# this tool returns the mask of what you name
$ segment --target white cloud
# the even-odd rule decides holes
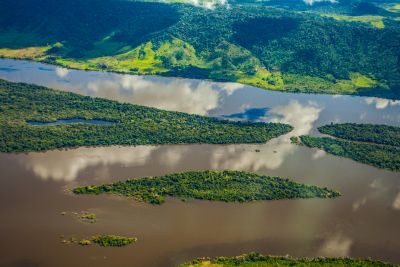
[[[398,100],[393,100],[385,99],[374,97],[369,97],[364,101],[369,105],[375,105],[375,108],[378,109],[384,109],[388,107],[389,106],[396,106],[400,105],[400,101]]]
[[[335,234],[327,239],[322,246],[320,250],[320,254],[323,256],[340,257],[348,257],[351,249],[352,243],[353,243],[351,239],[346,237],[341,234]]]
[[[179,111],[193,114],[206,115],[209,111],[218,107],[219,101],[219,91],[212,88],[213,83],[205,82],[194,83],[180,79],[165,81],[154,81],[142,76],[123,75],[114,80],[104,80],[89,82],[87,85],[88,94],[111,99],[119,101],[154,107],[166,110],[175,111]],[[233,83],[222,84],[222,89],[230,93],[240,88],[239,86]]]
[[[308,105],[303,105],[296,101],[291,100],[288,105],[282,106],[277,106],[271,109],[268,115],[275,117],[271,119],[271,122],[287,123],[293,126],[294,128],[290,135],[304,135],[309,133],[313,127],[314,122],[318,119],[322,108],[313,103],[309,103]]]
[[[308,5],[312,5],[316,3],[327,2],[333,3],[337,3],[339,1],[335,0],[302,0]]]
[[[227,83],[218,83],[218,87],[223,90],[226,91],[227,95],[232,95],[236,90],[241,89],[245,86],[244,85],[237,83],[225,82]]]
[[[140,166],[145,164],[153,151],[157,150],[157,147],[151,146],[123,147],[117,147],[112,147],[83,148],[60,151],[49,151],[45,153],[31,153],[19,157],[20,163],[28,169],[33,171],[38,176],[44,180],[52,179],[58,181],[65,181],[69,182],[76,179],[80,171],[92,166],[105,165],[121,164],[125,166]]]
[[[400,210],[400,192],[399,192],[396,197],[392,205],[393,209],[398,210]]]
[[[318,150],[314,152],[312,156],[312,159],[315,160],[316,160],[325,156],[326,154],[327,153],[323,150]]]
[[[196,6],[201,7],[208,9],[213,9],[217,7],[218,6],[224,6],[229,7],[228,1],[226,0],[188,0],[188,4],[189,3]]]
[[[223,6],[227,8],[230,8],[230,6],[228,2],[228,0],[184,0],[181,2],[188,4],[195,5],[193,6],[201,7],[207,9],[214,9],[218,6]],[[162,0],[164,1],[162,2],[169,3],[174,2],[170,0]]]
[[[56,67],[55,71],[57,76],[60,78],[64,78],[67,77],[70,71],[69,69],[60,67]]]
[[[353,211],[357,211],[360,207],[364,206],[367,202],[367,198],[365,197],[364,197],[360,199],[355,201],[352,206],[353,210]]]
[[[296,101],[292,101],[287,104],[288,105],[273,107],[267,115],[275,117],[269,121],[287,123],[294,127],[293,131],[285,135],[273,139],[260,149],[260,152],[255,152],[256,146],[254,146],[254,150],[245,150],[239,145],[235,146],[223,147],[215,149],[211,160],[213,168],[224,169],[233,169],[237,170],[248,169],[253,171],[257,171],[263,168],[271,169],[275,169],[279,168],[287,157],[294,152],[297,146],[290,143],[290,137],[307,134],[310,132],[322,109],[313,105],[303,105]],[[269,118],[265,116],[264,120],[267,121]]]
[[[184,154],[190,149],[187,147],[181,146],[183,147],[169,147],[169,149],[160,153],[158,153],[158,157],[159,163],[160,163],[166,166],[171,167],[176,165],[184,159]]]

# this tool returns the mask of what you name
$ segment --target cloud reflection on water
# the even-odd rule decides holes
[[[270,169],[276,169],[280,167],[284,161],[286,157],[293,153],[297,149],[296,145],[291,144],[289,137],[308,134],[317,120],[322,109],[313,103],[303,104],[294,100],[285,105],[273,107],[263,120],[274,122],[287,123],[293,126],[294,130],[287,134],[271,140],[267,144],[258,154],[253,151],[245,150],[239,146],[234,146],[227,148],[222,147],[215,149],[212,159],[212,164],[213,168],[226,169],[249,169],[257,171],[263,168]]]
[[[339,257],[347,257],[350,255],[351,249],[353,242],[351,239],[345,236],[340,233],[337,233],[333,235],[329,237],[328,237],[322,246],[318,254],[322,256]]]
[[[60,67],[56,67],[55,70],[56,75],[60,78],[66,78],[68,75],[70,71],[69,69]],[[45,70],[45,71],[47,70],[43,69],[41,70]]]
[[[59,151],[51,151],[44,153],[31,153],[19,156],[20,163],[33,172],[42,179],[53,179],[57,181],[72,181],[77,178],[80,172],[91,166],[121,164],[128,167],[144,165],[151,161],[163,166],[170,167],[180,164],[187,158],[194,155],[190,155],[190,146],[139,146],[135,147],[107,147],[83,148]],[[268,115],[273,118],[267,117],[265,120],[288,123],[296,128],[292,132],[269,141],[259,153],[255,153],[254,150],[242,149],[247,145],[210,146],[209,157],[209,163],[212,168],[221,169],[250,169],[254,171],[264,168],[275,169],[281,165],[287,156],[291,154],[298,147],[290,143],[289,137],[293,135],[307,134],[312,128],[315,121],[317,120],[322,109],[312,104],[303,105],[296,101],[292,101],[286,105],[273,108]]]
[[[30,153],[26,155],[19,155],[18,159],[20,163],[44,180],[52,179],[56,181],[64,181],[69,182],[75,180],[81,171],[82,171],[89,167],[100,165],[106,166],[116,164],[121,164],[125,166],[138,166],[146,164],[152,152],[158,148],[151,146],[139,146],[134,148],[134,154],[130,147],[120,147],[116,149],[112,147],[83,148],[59,151],[49,151],[45,153]]]
[[[398,100],[392,100],[380,98],[374,97],[369,97],[365,99],[365,102],[369,105],[375,105],[375,108],[378,109],[384,109],[390,106],[398,106],[400,105],[400,101]]]
[[[230,96],[234,91],[243,87],[243,85],[232,83],[222,83],[217,85],[219,90],[215,90],[216,84],[204,81],[195,83],[189,80],[178,79],[174,80],[153,80],[143,76],[119,75],[115,79],[101,80],[96,80],[88,82],[86,86],[86,94],[94,96],[103,97],[115,100],[148,106],[173,111],[179,111],[193,114],[206,115],[209,111],[218,107],[220,99],[220,93],[223,92]]]
[[[396,197],[395,200],[394,200],[392,205],[393,209],[398,210],[400,210],[400,192],[399,192]]]

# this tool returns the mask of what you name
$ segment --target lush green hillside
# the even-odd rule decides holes
[[[320,132],[331,135],[340,139],[324,137],[300,136],[301,142],[307,146],[319,148],[333,155],[347,157],[357,161],[377,167],[396,171],[400,171],[400,128],[391,126],[381,125],[357,124],[333,124],[319,127]]]
[[[116,182],[111,184],[86,186],[73,189],[74,194],[94,194],[96,195],[104,193],[116,194],[135,198],[136,200],[147,202],[153,204],[160,204],[164,202],[166,196],[201,199],[217,201],[236,202],[246,202],[260,200],[292,199],[297,198],[331,198],[339,196],[339,193],[328,189],[305,185],[277,177],[264,176],[246,172],[234,171],[193,171],[191,172],[179,173],[155,177],[149,177]]]
[[[256,4],[234,5],[230,8],[220,7],[208,9],[181,4],[170,4],[116,0],[39,0],[2,0],[0,4],[0,10],[7,10],[0,18],[0,56],[37,60],[74,68],[123,72],[128,73],[205,78],[223,81],[235,81],[273,90],[318,93],[371,95],[392,98],[400,98],[400,45],[399,14],[391,11],[394,7],[340,3],[336,5],[318,4],[309,7],[300,1],[296,4],[287,4],[294,1],[269,1],[265,6]]]
[[[176,112],[163,111],[153,108],[129,104],[125,104],[98,98],[93,98],[32,85],[6,82],[0,79],[0,152],[9,152],[38,151],[66,147],[109,145],[183,144],[192,143],[211,143],[215,144],[238,143],[262,143],[292,130],[291,126],[283,124],[245,123],[220,120],[212,118]],[[33,125],[28,122],[52,122],[62,119],[77,119],[96,120],[104,120],[108,124],[79,123],[71,123],[50,126],[46,125]]]
[[[257,253],[252,253],[230,258],[224,257],[219,257],[215,259],[198,259],[191,262],[180,265],[180,267],[231,267],[235,266],[240,267],[264,267],[279,266],[284,267],[288,266],[305,267],[331,267],[340,266],[375,267],[382,267],[399,266],[397,265],[391,264],[378,261],[343,258],[326,258],[304,259],[299,259],[287,257],[264,256]]]

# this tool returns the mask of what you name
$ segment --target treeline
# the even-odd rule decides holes
[[[147,3],[132,1],[108,0],[74,0],[70,1],[56,0],[19,0],[2,0],[0,4],[0,9],[8,11],[0,18],[0,48],[15,48],[60,43],[47,51],[45,55],[32,59],[73,67],[144,74],[155,74],[202,78],[224,81],[235,81],[275,90],[316,93],[329,93],[370,95],[391,98],[400,98],[400,39],[399,22],[388,16],[384,18],[386,28],[377,29],[366,23],[344,22],[321,16],[324,7],[336,9],[340,13],[347,13],[351,15],[374,14],[373,7],[366,5],[351,5],[354,11],[346,11],[349,5],[342,3],[337,5],[315,4],[323,9],[317,12],[296,12],[284,1],[274,1],[269,4],[281,7],[288,6],[289,10],[253,5],[234,5],[229,9],[222,7],[211,10],[180,4]],[[136,66],[142,62],[128,53],[151,41],[155,50],[177,38],[195,50],[178,47],[170,47],[167,54],[141,50],[139,55],[146,61],[144,66]],[[352,78],[355,74],[363,77],[364,81]],[[303,9],[305,3],[298,1]],[[327,10],[331,13],[336,10]]]
[[[246,202],[260,200],[293,199],[296,198],[331,198],[340,196],[340,193],[329,189],[306,185],[278,177],[273,177],[238,171],[191,171],[189,172],[171,174],[155,177],[148,177],[115,182],[115,183],[96,186],[97,185],[78,187],[72,190],[74,194],[92,194],[97,195],[105,193],[132,197],[137,200],[153,204],[162,204],[168,196],[175,197],[200,199],[216,201],[235,202]]]
[[[373,166],[394,171],[400,171],[400,153],[399,138],[400,128],[396,127],[383,125],[355,124],[332,124],[318,128],[323,133],[331,135],[340,139],[324,137],[300,136],[301,142],[309,147],[315,147],[323,150],[333,155],[346,157]]]
[[[166,144],[208,143],[217,144],[240,143],[262,143],[293,130],[291,126],[285,124],[273,123],[234,122],[207,117],[176,112],[165,111],[153,108],[129,104],[124,104],[109,100],[84,96],[55,90],[33,85],[8,82],[0,79],[0,152],[9,152],[43,151],[56,148],[105,145],[133,145]],[[31,126],[28,121],[52,122],[61,119],[77,119],[96,119],[116,122],[114,124],[108,125],[80,123],[51,126]]]
[[[375,261],[368,259],[334,258],[292,258],[287,256],[285,257],[262,255],[258,253],[254,253],[244,254],[240,256],[232,257],[218,257],[214,259],[206,258],[200,258],[188,263],[181,264],[179,267],[195,267],[208,266],[231,267],[248,267],[253,266],[262,267],[277,266],[286,267],[290,266],[324,267],[346,266],[369,267],[395,267],[396,265],[379,261]]]
[[[362,124],[347,123],[341,124],[335,124],[325,125],[318,128],[321,133],[333,136],[339,138],[345,139],[353,141],[367,142],[379,144],[395,146],[400,147],[400,128],[398,127],[386,125]]]
[[[147,3],[136,1],[112,0],[71,0],[67,1],[61,0],[23,0],[17,1],[5,0],[0,2],[0,9],[5,11],[0,18],[0,28],[4,34],[13,31],[40,37],[31,39],[32,43],[28,46],[38,46],[50,43],[61,42],[66,45],[66,49],[61,51],[52,51],[68,57],[79,58],[84,56],[86,52],[94,48],[95,43],[110,35],[113,41],[121,43],[120,48],[126,45],[135,46],[148,39],[147,37],[172,25],[180,19],[176,7],[159,3]],[[0,47],[21,48],[20,44],[0,38],[0,43],[5,42]],[[26,44],[26,40],[18,40],[22,42]],[[107,53],[116,52],[111,50]]]

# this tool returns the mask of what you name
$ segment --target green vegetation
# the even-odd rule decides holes
[[[86,239],[81,239],[78,243],[79,245],[86,246],[91,244],[91,241]]]
[[[341,124],[332,124],[319,127],[318,129],[321,133],[333,136],[338,138],[345,139],[353,141],[366,142],[393,146],[400,147],[400,128],[392,126],[384,125],[364,124],[346,123]]]
[[[328,189],[305,185],[277,177],[264,176],[246,172],[234,171],[192,171],[190,172],[172,174],[156,177],[149,177],[116,182],[111,184],[78,187],[72,190],[76,194],[92,194],[96,195],[104,193],[114,194],[131,197],[137,200],[153,204],[162,204],[167,196],[230,202],[246,202],[258,200],[269,200],[319,197],[320,198],[331,198],[340,196],[340,193]]]
[[[126,246],[131,244],[137,242],[137,238],[133,237],[128,237],[112,235],[100,235],[92,237],[93,242],[101,246],[106,247],[111,247],[109,246],[117,247]]]
[[[324,137],[300,136],[301,142],[309,147],[315,147],[323,150],[333,155],[347,157],[357,161],[377,167],[396,171],[400,171],[400,128],[391,126],[382,125],[356,124],[346,123],[348,124],[336,124],[326,125],[318,128],[320,132],[326,134],[339,138],[339,139]]]
[[[98,246],[107,247],[120,247],[129,245],[138,241],[136,237],[126,237],[122,236],[112,235],[100,234],[102,235],[98,235],[94,236],[90,239],[82,239],[78,240],[77,238],[73,237],[71,237],[67,239],[63,239],[62,242],[64,244],[78,244],[82,246],[88,246],[92,244],[93,243],[100,245]]]
[[[63,239],[62,239],[61,243],[66,244],[72,244],[80,242],[74,237],[69,237],[71,238]]]
[[[87,221],[92,223],[96,221],[97,219],[96,214],[94,213],[84,213],[80,215],[80,219],[84,221]]]
[[[390,12],[396,13],[400,13],[400,4],[398,3],[393,3],[389,4],[386,8],[386,10],[388,10]]]
[[[109,145],[185,144],[192,143],[209,143],[216,144],[239,143],[262,143],[292,130],[291,126],[285,124],[265,123],[235,122],[177,112],[164,111],[153,108],[128,104],[97,98],[93,98],[32,85],[13,83],[0,80],[0,152],[42,151],[56,148],[86,146]],[[30,126],[29,121],[52,122],[62,119],[74,119],[72,118],[89,119],[97,119],[116,122],[115,124],[107,125],[98,125],[86,123],[79,123],[50,126]]]
[[[255,253],[252,253],[230,258],[226,257],[218,257],[214,259],[204,258],[200,258],[188,263],[184,263],[178,267],[231,267],[235,266],[242,267],[266,267],[279,266],[284,267],[289,266],[306,267],[333,267],[337,266],[339,267],[346,266],[369,267],[384,267],[399,266],[397,265],[391,264],[378,261],[345,258],[317,258],[313,259],[303,258],[280,257],[274,256],[266,256]]]
[[[290,137],[290,140],[292,144],[300,144],[300,139],[298,137],[294,136]]]
[[[337,15],[325,14],[325,16],[330,17],[339,21],[356,22],[366,23],[371,25],[379,29],[383,29],[385,27],[384,20],[383,22],[384,17],[380,16],[355,16]]]
[[[44,0],[39,3],[31,0],[2,0],[0,4],[0,9],[9,11],[0,18],[0,56],[35,60],[77,69],[101,70],[137,74],[153,74],[238,82],[272,90],[313,93],[368,95],[400,99],[400,67],[398,63],[400,44],[399,17],[395,11],[397,6],[390,5],[391,12],[370,3],[351,1],[337,5],[308,7],[301,1],[261,1],[255,2],[242,0],[232,1],[232,8],[217,7],[213,9],[206,9],[183,4],[173,4],[111,0]],[[205,0],[198,3],[208,6],[210,2]],[[172,2],[189,2],[185,0],[171,1]],[[313,12],[299,12],[308,9]]]

